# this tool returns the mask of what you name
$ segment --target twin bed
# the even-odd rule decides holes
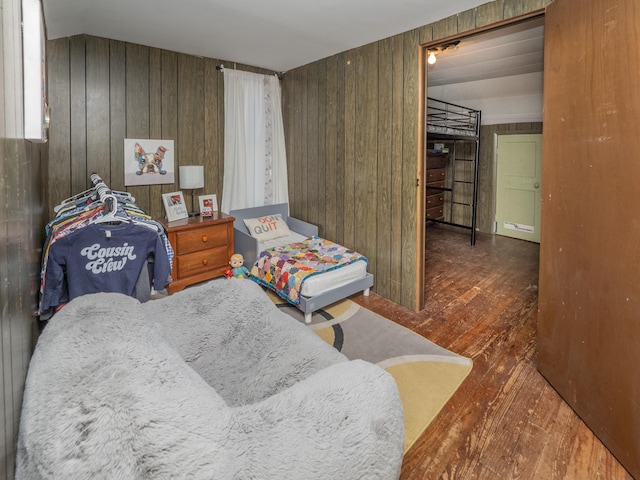
[[[312,313],[330,304],[362,291],[366,297],[373,282],[373,275],[367,271],[367,259],[358,253],[325,239],[319,238],[317,226],[289,216],[287,203],[235,210],[228,213],[235,218],[234,226],[235,252],[242,254],[253,279],[262,285],[271,289],[281,297],[297,307],[304,313],[306,323],[311,322]]]

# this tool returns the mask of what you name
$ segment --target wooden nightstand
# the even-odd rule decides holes
[[[163,219],[159,221],[164,227],[174,252],[172,276],[173,280],[167,287],[169,294],[179,291],[192,284],[219,276],[223,276],[225,271],[229,266],[228,262],[234,251],[234,218],[218,211],[211,217],[204,217],[198,216],[170,222]]]

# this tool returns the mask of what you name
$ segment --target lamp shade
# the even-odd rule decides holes
[[[179,169],[180,183],[179,181],[180,188],[185,189],[198,189],[204,187],[204,166],[180,166]]]

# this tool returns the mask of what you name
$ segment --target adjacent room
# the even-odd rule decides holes
[[[1,136],[0,290],[3,420],[0,477],[10,480],[48,478],[193,478],[388,479],[473,478],[640,479],[638,372],[633,366],[640,343],[636,312],[640,306],[639,229],[634,206],[640,202],[639,172],[640,49],[637,41],[640,9],[632,0],[507,0],[300,2],[150,1],[0,0],[2,21]]]

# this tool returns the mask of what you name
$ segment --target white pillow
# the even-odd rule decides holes
[[[243,220],[251,236],[258,239],[260,242],[290,235],[291,232],[286,223],[282,218],[281,213],[252,219],[245,219]]]

